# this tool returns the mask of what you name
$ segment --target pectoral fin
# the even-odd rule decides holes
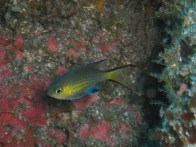
[[[85,91],[86,94],[91,95],[92,95],[100,91],[100,88],[97,86],[93,86],[91,87]]]

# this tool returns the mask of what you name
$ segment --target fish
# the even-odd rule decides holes
[[[72,100],[81,98],[86,95],[92,95],[99,92],[100,90],[100,86],[99,88],[98,84],[105,81],[112,81],[121,84],[129,89],[131,88],[127,85],[127,81],[125,77],[125,76],[127,72],[127,68],[131,66],[136,66],[130,64],[107,70],[105,70],[101,69],[102,63],[106,60],[101,60],[99,61],[86,64],[83,65],[78,68],[69,71],[60,76],[56,77],[51,83],[47,91],[47,95],[53,98],[61,100]]]

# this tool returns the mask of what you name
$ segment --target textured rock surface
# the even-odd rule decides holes
[[[147,126],[143,118],[142,106],[144,101],[143,80],[141,73],[151,61],[150,56],[153,49],[159,42],[159,36],[155,25],[152,18],[154,11],[153,6],[159,2],[144,1],[142,2],[138,0],[130,1],[119,1],[100,0],[90,1],[91,0],[55,1],[50,0],[42,1],[31,1],[11,0],[9,1],[1,1],[0,16],[0,119],[0,145],[13,146],[52,146],[57,145],[62,146],[71,145],[76,146],[80,145],[85,146],[137,146],[145,143]],[[103,83],[101,92],[97,95],[87,97],[80,100],[70,102],[64,101],[58,101],[46,96],[46,91],[51,80],[56,76],[60,75],[78,65],[87,62],[98,61],[96,60],[109,59],[106,65],[106,69],[121,65],[129,64],[144,65],[140,69],[132,69],[129,73],[125,73],[125,76],[132,86],[132,93],[119,85],[111,83]]]

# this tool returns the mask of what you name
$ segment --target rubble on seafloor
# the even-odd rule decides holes
[[[159,108],[150,106],[144,107],[145,103],[155,99],[159,96],[158,86],[151,80],[146,79],[153,56],[161,50],[159,46],[162,37],[168,28],[160,28],[156,24],[154,19],[158,17],[165,22],[164,18],[170,19],[163,10],[164,6],[168,8],[167,2],[155,1],[150,0],[142,1],[137,0],[131,1],[120,1],[96,0],[92,1],[88,0],[56,1],[49,0],[43,1],[30,1],[13,0],[9,1],[0,1],[0,16],[0,133],[0,146],[22,146],[49,146],[139,146],[151,144],[149,140],[149,131],[153,123],[153,118],[159,119]],[[168,57],[178,57],[171,60],[176,62],[177,61],[180,50],[172,48],[165,50],[160,56],[164,61],[165,71],[158,77],[166,83],[166,91],[169,96],[174,96],[169,93],[174,94],[179,103],[173,101],[166,104],[170,107],[162,107],[160,113],[164,125],[155,131],[155,137],[151,136],[151,139],[160,139],[165,135],[166,138],[172,135],[173,141],[179,132],[170,133],[173,124],[182,131],[186,128],[189,134],[188,142],[194,143],[194,126],[192,122],[195,121],[195,99],[193,94],[194,90],[190,79],[194,81],[193,73],[188,73],[190,67],[195,65],[192,53],[184,52],[183,65],[182,70],[178,72],[174,71],[175,67],[170,64]],[[131,69],[130,73],[125,73],[125,77],[131,84],[132,92],[119,85],[109,82],[102,83],[101,90],[98,94],[71,101],[62,101],[51,98],[46,95],[46,90],[53,78],[83,64],[96,61],[104,59],[108,59],[104,68],[109,69],[121,65],[134,64],[140,67]],[[180,76],[171,80],[167,80],[168,71],[175,76],[179,74]],[[171,120],[168,121],[167,117],[174,117],[182,120],[177,123]],[[184,15],[184,20],[188,22],[183,24],[189,28],[188,21],[188,15]],[[169,44],[171,39],[166,37],[163,41],[165,45]],[[185,97],[186,105],[181,105],[183,101],[179,97]],[[192,49],[194,45],[188,45],[186,39],[184,44]],[[181,0],[178,8],[182,7],[185,2]],[[161,140],[162,144],[169,143],[164,140]],[[156,120],[157,127],[160,122]],[[176,33],[172,38],[180,33]],[[174,115],[175,111],[179,115]],[[175,16],[176,12],[171,14]],[[172,56],[166,56],[167,53]],[[160,137],[156,135],[157,131]],[[159,145],[156,141],[154,144]],[[176,109],[176,106],[181,106]],[[183,137],[187,135],[186,132]],[[185,144],[186,142],[180,141]]]

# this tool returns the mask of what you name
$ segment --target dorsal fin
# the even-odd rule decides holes
[[[87,67],[91,66],[89,67],[93,68],[99,69],[99,67],[102,63],[106,61],[106,59],[102,59],[104,60],[100,60],[98,61],[89,63],[85,66],[89,66]]]

